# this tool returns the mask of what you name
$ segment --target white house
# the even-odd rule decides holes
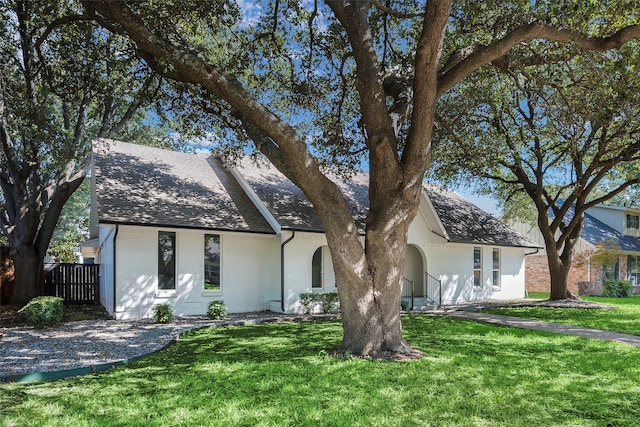
[[[226,165],[218,158],[208,155],[182,153],[110,140],[94,141],[93,159],[91,218],[91,240],[83,247],[84,255],[101,264],[101,302],[116,319],[151,318],[154,305],[168,302],[176,315],[205,314],[210,301],[223,300],[231,313],[268,310],[291,313],[300,311],[299,294],[309,292],[332,292],[336,287],[330,255],[318,216],[302,192],[270,164],[244,159],[235,165]],[[453,304],[482,299],[511,299],[524,297],[524,258],[538,247],[490,215],[456,195],[425,187],[418,214],[410,227],[405,275],[405,294],[412,288],[414,297],[444,304]],[[352,209],[356,223],[362,230],[368,207],[367,174],[359,174],[347,182],[340,181],[340,186]]]

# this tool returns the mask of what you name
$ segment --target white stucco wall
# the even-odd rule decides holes
[[[487,299],[505,300],[523,298],[525,294],[524,249],[482,245],[460,244],[448,243],[429,247],[427,252],[429,257],[430,274],[440,279],[442,283],[442,304],[458,304],[466,302]],[[473,266],[473,247],[482,247],[482,288],[474,289],[473,282],[474,273]],[[491,284],[493,271],[492,266],[492,253],[494,248],[500,249],[501,259],[501,285],[499,289],[495,289]]]
[[[273,235],[215,232],[211,231],[129,226],[120,226],[117,240],[116,299],[115,317],[119,319],[148,318],[153,316],[153,308],[156,304],[168,303],[176,316],[206,314],[208,304],[215,299],[224,301],[230,312],[245,312],[265,310],[267,300],[277,297],[273,285],[279,281],[279,238]],[[157,273],[158,230],[176,232],[176,290],[159,290]],[[204,290],[204,234],[219,234],[221,239],[221,291]]]
[[[151,318],[155,304],[169,303],[177,316],[205,314],[209,303],[214,300],[223,300],[231,313],[267,310],[280,311],[281,299],[280,251],[282,242],[293,234],[287,230],[281,235],[272,235],[132,226],[119,225],[117,236],[115,309],[113,305],[113,261],[110,257],[113,252],[113,226],[100,227],[100,238],[104,241],[100,251],[101,275],[101,303],[118,319]],[[404,275],[418,283],[424,283],[424,271],[441,280],[443,304],[452,304],[483,299],[515,299],[524,297],[524,256],[526,249],[501,247],[501,286],[498,291],[490,285],[492,273],[492,246],[483,245],[483,288],[477,291],[473,286],[473,248],[480,245],[448,243],[428,211],[428,205],[423,201],[420,211],[410,227],[408,241],[411,247]],[[298,295],[308,292],[336,292],[335,274],[324,234],[298,231],[284,247],[284,300],[285,312],[302,312]],[[176,290],[158,290],[158,230],[176,232]],[[218,291],[204,290],[204,260],[203,251],[205,234],[219,234],[221,238],[221,275],[222,289]],[[318,247],[323,251],[322,288],[312,288],[312,258]]]
[[[327,243],[324,234],[318,233],[296,232],[295,237],[285,245],[284,251],[285,267],[285,313],[302,312],[302,307],[299,302],[300,293],[317,292],[336,292],[335,276]],[[312,259],[315,252],[318,248],[322,248],[323,253],[322,272],[323,284],[322,288],[312,288]],[[276,299],[280,300],[279,293]],[[289,232],[286,237],[290,236]]]
[[[94,262],[100,265],[100,275],[99,279],[100,293],[100,302],[111,315],[114,311],[113,300],[113,244],[116,230],[115,226],[101,226],[98,231],[99,245],[96,258]]]

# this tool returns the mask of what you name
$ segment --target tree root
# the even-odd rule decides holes
[[[375,352],[373,351],[365,354],[349,350],[342,347],[339,347],[332,355],[337,358],[349,358],[353,357],[371,360],[396,361],[404,362],[409,361],[419,360],[425,355],[422,351],[409,347],[406,343],[391,350],[388,349]]]
[[[577,300],[579,300],[579,296],[575,294],[568,290],[566,292],[566,299]]]

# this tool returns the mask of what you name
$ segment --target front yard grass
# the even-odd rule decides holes
[[[500,308],[482,311],[489,313],[541,320],[610,331],[640,335],[640,295],[629,298],[582,297],[582,299],[613,306],[613,308],[605,310],[600,310],[576,308],[562,308],[534,307]]]
[[[431,315],[412,315],[403,317],[405,335],[411,345],[425,351],[424,359],[412,362],[384,362],[327,356],[327,350],[337,347],[341,337],[341,324],[337,322],[274,324],[193,331],[168,349],[123,368],[96,375],[40,384],[0,384],[0,425],[7,426],[315,426],[576,426],[635,425],[640,417],[640,349],[621,344],[541,332],[520,330]]]

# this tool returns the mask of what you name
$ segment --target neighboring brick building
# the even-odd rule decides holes
[[[598,294],[602,292],[605,274],[602,264],[593,259],[597,246],[603,242],[613,242],[619,250],[619,255],[614,267],[607,271],[607,277],[630,281],[636,290],[640,290],[640,209],[600,205],[589,210],[585,215],[585,222],[582,235],[575,248],[575,253],[568,278],[568,290],[579,295]],[[527,255],[525,261],[525,285],[528,292],[550,292],[550,279],[547,258],[545,251],[541,251]],[[511,225],[521,234],[544,246],[544,241],[540,232],[533,226],[522,223]]]

